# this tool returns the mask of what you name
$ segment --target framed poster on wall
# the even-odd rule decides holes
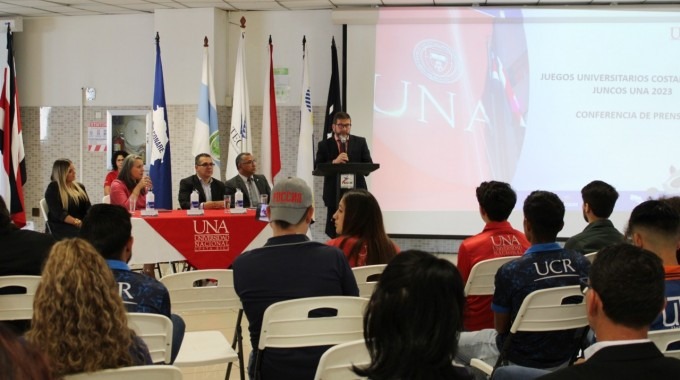
[[[149,148],[147,143],[152,127],[152,110],[109,110],[107,113],[107,168],[111,171],[111,157],[114,151],[125,150],[127,153],[141,156],[145,163]]]

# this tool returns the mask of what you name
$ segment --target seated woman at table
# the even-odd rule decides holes
[[[463,311],[465,306],[464,287],[460,273],[451,262],[422,251],[408,250],[396,256],[385,268],[370,299],[364,315],[364,337],[371,361],[368,366],[354,367],[354,373],[375,380],[408,379],[429,379],[434,380],[473,379],[467,369],[453,364],[458,344],[459,335],[463,328]]]
[[[124,160],[129,154],[125,151],[114,151],[111,160],[112,170],[106,175],[104,185],[104,195],[110,195],[110,190],[112,182],[117,178],[120,170],[123,165]]]
[[[356,188],[345,193],[341,199],[337,210],[333,217],[338,237],[330,240],[326,244],[340,248],[345,254],[351,267],[380,264],[387,264],[399,251],[399,247],[390,240],[385,231],[380,207],[374,196],[366,190]]]
[[[147,188],[151,187],[152,183],[149,177],[144,175],[144,163],[141,157],[137,155],[128,155],[124,160],[117,179],[112,182],[110,196],[111,196],[110,203],[116,205],[120,205],[128,209],[131,201],[136,205],[135,209],[140,210],[145,209],[146,203],[146,196]]]
[[[75,167],[71,161],[67,159],[58,159],[53,164],[51,180],[45,192],[44,196],[48,206],[48,221],[51,233],[57,240],[69,237],[77,237],[82,219],[90,208],[91,204],[84,185],[75,181],[76,175]]]
[[[33,307],[33,315],[31,328],[26,334],[26,340],[38,347],[46,354],[54,376],[58,378],[71,374],[138,365],[151,364],[151,359],[146,345],[127,325],[126,309],[118,292],[118,285],[104,259],[91,244],[82,239],[74,238],[61,241],[55,244],[45,264],[42,274],[42,279],[36,290]]]

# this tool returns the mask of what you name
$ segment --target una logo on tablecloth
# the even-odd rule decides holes
[[[196,252],[217,251],[229,251],[229,243],[230,235],[225,220],[193,220],[194,234],[194,249]]]

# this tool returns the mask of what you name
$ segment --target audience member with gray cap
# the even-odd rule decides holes
[[[255,365],[254,357],[259,341],[259,336],[264,312],[269,305],[281,301],[306,297],[329,296],[358,296],[359,292],[354,276],[342,251],[319,242],[312,241],[306,236],[314,213],[312,190],[301,178],[288,178],[277,182],[273,189],[268,212],[273,235],[263,247],[243,253],[233,263],[235,289],[240,298],[249,323],[249,329],[253,350],[248,367],[249,375],[254,379]],[[269,349],[261,356],[260,379],[313,379],[320,356],[329,347],[311,347],[298,349]]]

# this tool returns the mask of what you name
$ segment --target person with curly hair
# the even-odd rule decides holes
[[[345,254],[351,267],[355,267],[388,263],[399,251],[399,247],[390,240],[385,231],[381,209],[375,197],[365,189],[355,189],[345,193],[339,203],[337,210],[333,216],[338,237],[330,240],[326,244],[340,248]]]
[[[70,237],[77,237],[83,219],[91,205],[89,198],[84,185],[80,183],[76,182],[76,171],[75,166],[69,159],[56,159],[53,164],[51,180],[45,192],[44,196],[48,206],[48,221],[51,233],[58,240]]]
[[[26,334],[26,340],[40,348],[46,355],[55,377],[60,377],[71,374],[152,363],[146,344],[127,326],[126,310],[118,293],[118,286],[104,259],[91,244],[84,240],[76,238],[63,240],[55,244],[45,264],[42,275],[42,280],[36,291],[31,329]]]
[[[462,279],[458,270],[451,262],[422,251],[406,250],[393,258],[383,272],[371,297],[364,316],[364,337],[371,360],[369,366],[352,368],[356,374],[375,380],[408,379],[414,380],[473,379],[467,369],[453,364],[457,349],[459,336],[463,328],[463,312],[465,305]]]

